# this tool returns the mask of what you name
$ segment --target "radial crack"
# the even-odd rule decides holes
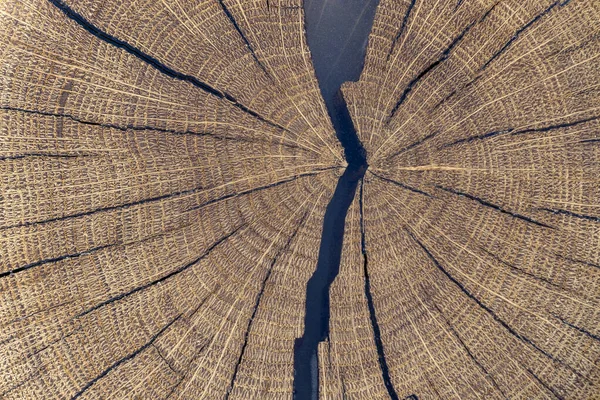
[[[143,61],[154,68],[158,71],[172,78],[190,83],[209,94],[218,98],[227,100],[239,109],[259,120],[284,131],[289,131],[284,127],[269,120],[251,109],[240,103],[231,95],[225,92],[219,90],[193,76],[182,73],[175,70],[160,61],[154,57],[144,52],[125,41],[105,32],[93,24],[80,14],[72,9],[62,0],[47,0],[65,14],[69,18],[91,34],[101,40],[125,51]]]
[[[363,257],[363,271],[365,283],[364,288],[365,298],[366,296],[370,320],[373,331],[373,335],[376,348],[383,381],[389,396],[391,400],[397,400],[399,399],[390,377],[388,366],[381,337],[381,333],[375,310],[371,289],[370,279],[368,269],[368,257],[366,247],[363,208],[363,185],[364,180],[361,180],[360,193],[359,201],[361,236],[361,250]]]
[[[485,311],[508,332],[523,343],[530,346],[551,360],[559,364],[581,378],[586,379],[582,374],[569,365],[542,349],[529,338],[517,332],[507,323],[502,319],[491,309],[478,298],[471,293],[466,287],[446,270],[423,243],[407,228],[406,231],[413,241],[419,245],[419,246],[438,270],[439,270],[452,282],[468,297],[474,301],[479,307]]]
[[[291,243],[304,223],[308,214],[308,211],[306,211],[300,221],[300,222],[285,244],[277,253],[273,259],[261,284],[260,289],[255,302],[253,311],[248,323],[247,326],[244,337],[244,341],[237,361],[235,367],[225,398],[226,400],[228,399],[235,384],[239,367],[243,359],[248,342],[249,335],[251,330],[254,319],[259,308],[261,299],[264,293],[265,288],[274,267],[281,254],[288,249]]]
[[[438,185],[434,185],[439,189],[460,196],[465,197],[469,199],[477,202],[484,206],[491,208],[505,214],[529,223],[542,227],[552,229],[556,229],[551,226],[528,217],[520,214],[514,213],[503,208],[497,205],[475,196],[471,195],[467,193],[456,190]]]
[[[120,365],[133,359],[142,352],[152,345],[157,338],[163,333],[175,322],[183,315],[180,314],[168,323],[160,330],[153,336],[151,337],[149,341],[132,353],[128,355],[117,361],[110,366],[89,382],[79,391],[72,397],[72,400],[78,398],[85,393],[88,389],[113,370],[119,367]]]
[[[492,56],[480,69],[480,71],[484,70],[498,57],[503,53],[519,38],[521,34],[533,25],[544,16],[558,6],[563,7],[571,1],[569,0],[563,1],[556,1],[548,7],[545,10],[538,14],[528,22],[516,31],[514,35],[496,52]]]
[[[386,121],[386,125],[392,120],[399,108],[406,99],[408,95],[421,79],[443,62],[448,59],[454,49],[463,39],[476,22],[472,22],[458,35],[442,53],[441,57],[427,67],[412,80],[409,83],[406,87],[400,98],[392,110]]]
[[[0,278],[3,278],[9,275],[15,274],[20,272],[40,266],[45,264],[59,262],[68,259],[76,258],[87,255],[91,254],[98,251],[115,245],[113,243],[108,245],[104,245],[88,249],[84,251],[69,254],[51,258],[49,258],[38,261],[0,273]]]
[[[183,272],[192,267],[205,258],[219,245],[227,240],[243,228],[247,226],[246,222],[235,229],[212,244],[201,256],[169,273],[160,278],[143,285],[130,290],[130,291],[120,294],[98,304],[82,312],[75,317],[79,318],[110,304],[119,301],[133,294],[144,290],[157,284],[165,281]]]

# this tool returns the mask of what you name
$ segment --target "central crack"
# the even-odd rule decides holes
[[[359,139],[340,88],[343,82],[358,80],[363,67],[367,38],[371,28],[378,0],[347,1],[341,11],[329,2],[324,4],[316,0],[305,0],[304,4],[308,42],[319,86],[338,139],[342,145],[348,165],[340,178],[324,216],[321,242],[316,270],[307,283],[306,300],[303,337],[296,339],[294,351],[294,400],[315,399],[319,397],[318,345],[329,338],[330,302],[330,287],[339,273],[346,217],[349,208],[355,197],[357,188],[368,168],[366,152]],[[382,371],[387,387],[389,380],[370,292],[363,232],[363,254],[365,262],[365,289],[370,311]],[[361,226],[362,222],[362,193],[361,189]]]

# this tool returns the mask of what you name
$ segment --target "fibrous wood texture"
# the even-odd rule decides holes
[[[360,82],[345,84],[344,94],[369,160],[362,193],[365,250],[370,287],[391,389],[376,384],[369,371],[350,368],[352,364],[369,365],[378,353],[368,352],[348,320],[368,322],[358,293],[350,300],[353,288],[346,289],[344,320],[332,318],[328,363],[331,397],[340,397],[343,386],[348,397],[373,398],[406,397],[454,399],[599,398],[600,313],[600,137],[600,3],[596,1],[380,1]],[[347,272],[362,277],[354,264]]]
[[[230,1],[128,2],[34,0],[0,2],[2,77],[0,159],[1,192],[0,243],[0,398],[223,398],[288,398],[292,390],[294,339],[302,334],[304,289],[316,262],[323,213],[343,164],[343,156],[321,100],[304,37],[302,10],[299,3],[280,3],[267,9],[266,4]]]
[[[302,1],[188,1],[0,0],[0,398],[101,398],[266,399],[292,398],[294,340],[302,335],[306,283],[315,269],[324,213],[345,163],[319,92],[305,39]],[[360,81],[344,85],[343,93],[371,165],[347,216],[341,270],[331,289],[330,337],[319,348],[320,396],[325,399],[436,398],[586,399],[599,397],[600,323],[600,3],[595,0],[548,1],[382,0],[377,12]]]

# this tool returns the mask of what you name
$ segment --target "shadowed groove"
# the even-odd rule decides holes
[[[248,322],[244,337],[244,341],[227,391],[225,399],[229,399],[230,394],[234,387],[236,380],[239,367],[243,359],[248,342],[249,335],[251,330],[254,319],[259,308],[261,299],[264,293],[265,288],[274,267],[282,253],[288,250],[291,243],[296,236],[299,230],[303,225],[309,213],[306,210],[298,225],[283,247],[279,250],[273,259],[261,284],[260,289],[255,302],[252,314]]]
[[[231,232],[222,237],[212,244],[209,247],[201,256],[190,262],[165,275],[144,285],[139,286],[124,293],[122,293],[98,304],[84,311],[77,315],[77,319],[105,306],[121,300],[135,293],[142,291],[165,281],[185,271],[194,266],[209,255],[212,251],[222,243],[226,241],[238,232],[247,226],[247,224],[242,224]]]
[[[430,194],[419,189],[410,186],[400,182],[382,176],[371,171],[369,171],[371,174],[380,179],[383,181],[391,183],[406,190],[408,190],[414,193],[422,195],[430,198],[434,197]]]
[[[223,0],[217,0],[223,11],[234,27],[241,38],[244,42],[248,50],[252,56],[257,65],[261,68],[266,75],[270,77],[270,75],[267,71],[264,65],[258,59],[254,49],[250,43],[246,36],[243,32],[235,19],[225,4]],[[269,8],[269,4],[267,4],[267,8]]]
[[[372,295],[371,286],[368,269],[368,258],[365,235],[363,207],[363,193],[364,177],[361,181],[359,197],[360,222],[361,234],[361,251],[363,258],[364,290],[365,295],[369,312],[369,316],[373,333],[373,337],[377,350],[378,356],[378,360],[385,387],[391,400],[397,400],[399,399],[390,377],[389,369],[385,355],[383,343],[381,337],[381,331],[377,317]]]
[[[435,187],[441,190],[475,201],[484,206],[495,210],[507,215],[509,215],[515,218],[538,226],[551,229],[557,229],[552,226],[546,224],[535,220],[529,217],[509,211],[497,205],[485,200],[467,193],[463,192],[453,189],[444,187],[439,185],[435,185]]]
[[[548,132],[549,131],[576,126],[582,124],[600,119],[600,116],[594,116],[592,117],[586,118],[567,123],[562,123],[539,128],[532,128],[517,130],[513,128],[489,132],[481,135],[464,138],[457,140],[441,146],[441,148],[446,148],[457,144],[470,142],[478,140],[483,140],[502,135],[508,134],[514,136],[530,133]],[[587,142],[585,140],[581,142]]]
[[[506,322],[502,319],[491,309],[478,298],[471,293],[466,287],[446,270],[433,255],[427,247],[406,227],[406,232],[411,238],[422,250],[427,256],[434,266],[439,270],[467,296],[472,300],[482,309],[486,312],[508,332],[517,339],[525,344],[530,346],[537,351],[553,361],[568,369],[580,378],[587,379],[580,372],[544,350],[527,337],[517,332]]]
[[[117,368],[122,364],[134,359],[138,355],[145,350],[151,346],[162,334],[165,331],[175,322],[180,318],[182,314],[180,314],[169,322],[154,335],[150,339],[149,341],[132,353],[128,355],[117,361],[110,366],[93,379],[84,385],[71,399],[73,400],[78,398],[86,392],[91,387],[107,375],[113,370]]]
[[[558,400],[565,400],[563,399],[565,398],[558,394],[556,390],[551,387],[546,383],[539,378],[531,369],[526,368],[527,371],[536,381],[539,384],[546,390],[550,393]]]
[[[20,224],[10,226],[0,227],[0,230],[5,230],[49,223],[58,221],[62,221],[92,215],[98,213],[127,209],[136,206],[159,201],[188,195],[208,190],[215,189],[215,187],[209,187],[199,186],[188,190],[175,192],[163,195],[114,206],[99,208],[89,211],[33,222],[27,222]],[[328,168],[318,169],[314,172],[299,174],[287,179],[237,193],[230,194],[213,199],[192,208],[187,211],[192,211],[220,201],[226,200],[233,197],[241,196],[262,190],[278,186],[295,180],[302,177],[307,177],[316,175],[321,172],[337,168],[338,167],[330,167]]]
[[[84,125],[95,126],[105,128],[114,129],[125,132],[130,130],[135,131],[154,131],[168,133],[177,135],[205,136],[217,139],[238,142],[262,142],[269,143],[265,140],[259,140],[250,138],[236,137],[230,137],[219,135],[209,132],[199,132],[188,130],[183,131],[171,129],[162,128],[154,126],[149,126],[129,125],[123,126],[115,124],[106,124],[84,120],[68,114],[62,113],[53,113],[42,111],[25,109],[16,107],[2,106],[0,110],[12,111],[30,114],[61,118],[65,118]],[[300,148],[300,146],[292,144],[280,143],[281,146],[292,148]],[[283,141],[286,138],[280,137]]]
[[[436,310],[452,334],[458,341],[462,347],[466,352],[471,360],[476,364],[483,374],[492,384],[497,391],[502,394],[503,397],[508,400],[508,398],[504,392],[499,386],[493,376],[482,364],[474,355],[447,318],[445,316],[439,306],[435,302],[431,302],[431,304]]]
[[[565,0],[561,2],[557,0],[544,10],[529,21],[515,32],[515,34],[497,51],[496,51],[488,61],[486,61],[480,69],[480,71],[487,69],[492,62],[502,54],[508,50],[512,45],[521,35],[524,32],[536,23],[536,22],[549,13],[558,6],[562,7],[568,4],[572,0]]]
[[[84,29],[99,39],[116,47],[121,49],[143,61],[154,68],[158,71],[172,78],[183,81],[188,82],[209,94],[218,98],[228,100],[233,105],[248,114],[259,120],[284,131],[289,131],[284,127],[269,120],[251,109],[240,103],[231,95],[226,92],[221,91],[200,80],[193,76],[184,74],[173,69],[152,56],[143,52],[125,41],[117,38],[103,31],[94,25],[84,17],[72,9],[62,0],[47,0],[65,14],[65,16],[72,20]]]
[[[438,66],[449,58],[454,49],[463,39],[469,31],[475,24],[475,22],[471,22],[457,37],[456,36],[447,48],[442,53],[441,57],[429,65],[424,69],[414,78],[409,82],[399,99],[391,111],[386,120],[386,124],[389,124],[396,114],[399,108],[404,102],[412,90],[419,82],[422,79]]]
[[[398,40],[402,35],[404,31],[406,28],[408,20],[410,17],[411,12],[416,3],[416,0],[410,0],[410,2],[408,6],[405,14],[403,18],[401,26],[393,40],[388,53],[387,58],[388,62],[391,55],[394,51]]]
[[[114,246],[115,245],[109,244],[111,245],[104,245],[88,249],[84,251],[60,256],[41,260],[19,267],[0,273],[0,279],[10,275],[16,274],[20,272],[34,268],[46,264],[51,263],[55,263],[61,261],[80,257],[91,254],[98,251]]]

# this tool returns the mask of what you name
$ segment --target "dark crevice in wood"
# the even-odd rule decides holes
[[[140,50],[129,43],[103,31],[94,25],[80,14],[72,9],[62,0],[47,0],[62,12],[69,18],[95,37],[111,45],[121,49],[134,56],[154,68],[161,73],[174,79],[187,82],[209,94],[218,98],[227,100],[234,106],[241,110],[245,113],[263,122],[282,130],[287,131],[284,127],[262,116],[255,111],[240,103],[231,95],[226,92],[217,89],[193,76],[179,72],[168,66],[154,57]]]
[[[545,389],[553,395],[556,399],[560,400],[564,400],[564,398],[560,395],[552,388],[538,377],[533,371],[528,368],[526,368],[527,372]]]
[[[370,279],[368,269],[368,256],[366,248],[366,239],[364,223],[363,204],[363,191],[364,179],[361,179],[359,198],[360,224],[361,236],[361,250],[363,258],[364,288],[365,298],[366,296],[370,320],[373,332],[373,338],[377,351],[379,364],[384,384],[391,400],[398,400],[399,398],[391,380],[388,366],[381,337],[381,332],[377,317],[372,295]]]
[[[556,257],[575,263],[582,264],[591,267],[600,269],[600,265],[587,261],[568,257],[557,254],[555,254]]]
[[[64,158],[82,158],[91,156],[91,154],[69,154],[47,153],[26,153],[28,154],[23,154],[7,156],[0,156],[0,161],[9,160],[15,160],[29,158],[59,158],[57,159]]]
[[[541,277],[526,271],[513,265],[513,264],[507,262],[479,245],[480,249],[494,259],[503,265],[508,267],[512,270],[519,274],[525,275],[542,282],[560,289],[564,289],[563,287],[553,282],[546,278]]]
[[[446,102],[456,94],[456,90],[453,90],[446,96],[439,101],[432,109],[432,111],[434,111],[439,108],[442,104]]]
[[[256,298],[252,314],[250,318],[245,331],[244,340],[229,386],[226,393],[225,399],[228,400],[231,393],[235,385],[238,371],[244,356],[253,322],[260,305],[261,300],[268,281],[271,275],[272,271],[280,256],[288,249],[299,230],[303,226],[308,214],[307,210],[302,217],[298,225],[283,247],[277,252],[272,261],[263,280],[262,280],[259,292]]]
[[[114,206],[99,208],[92,210],[44,220],[38,221],[30,221],[19,224],[8,226],[0,227],[0,230],[5,230],[9,229],[26,227],[60,221],[68,220],[80,217],[87,216],[99,213],[117,210],[124,210],[132,207],[162,200],[175,197],[192,194],[203,190],[207,190],[211,188],[200,186],[195,188],[183,191],[180,191],[128,203],[126,203]]]
[[[0,273],[0,278],[4,278],[4,277],[37,267],[45,264],[58,262],[67,259],[76,258],[90,254],[103,249],[114,246],[114,244],[109,244],[88,249],[84,251],[45,259],[38,261],[19,267],[13,269],[2,273]]]
[[[159,348],[153,343],[152,346],[155,350],[159,356],[165,363],[169,368],[169,369],[177,375],[181,375],[180,374],[171,364],[163,355]]]
[[[516,31],[514,35],[496,52],[492,56],[480,69],[480,71],[484,70],[498,57],[503,53],[519,38],[521,34],[533,25],[539,20],[547,14],[551,12],[554,8],[558,6],[563,7],[571,1],[569,0],[563,1],[556,1],[540,13],[538,14],[528,22]]]
[[[4,230],[42,224],[59,221],[67,220],[102,212],[127,209],[135,206],[167,199],[177,197],[193,194],[197,192],[212,189],[211,187],[198,186],[192,189],[176,192],[154,197],[110,207],[100,208],[80,213],[33,222],[27,222],[10,226],[0,227],[0,230]],[[206,202],[198,206],[194,207],[186,211],[191,211],[224,200],[234,197],[244,195],[284,184],[302,177],[317,175],[320,172],[338,168],[336,167],[327,167],[329,168],[315,169],[319,172],[314,172],[296,175],[293,177],[285,180],[240,192],[226,195]]]
[[[205,136],[220,140],[248,143],[272,143],[265,140],[239,137],[232,137],[217,135],[210,132],[199,132],[188,130],[184,131],[162,128],[154,126],[124,125],[126,126],[114,124],[107,124],[84,120],[69,114],[61,113],[54,113],[8,106],[2,106],[0,110],[14,111],[23,113],[61,118],[65,118],[81,124],[119,130],[125,132],[130,131],[154,131],[178,135]],[[299,149],[299,146],[293,144],[279,143],[277,144],[289,148]]]
[[[371,171],[369,171],[371,174],[378,178],[382,180],[393,184],[402,188],[410,191],[414,193],[422,195],[431,198],[435,198],[432,195],[419,189],[413,187],[397,181],[382,176]]]
[[[561,209],[555,209],[543,208],[543,207],[538,209],[557,215],[565,215],[571,217],[597,222],[600,222],[600,217],[582,214],[572,212],[567,210]]]
[[[299,174],[287,179],[266,185],[250,189],[240,192],[236,193],[232,193],[215,199],[210,200],[199,205],[193,207],[187,210],[188,212],[202,208],[214,203],[226,200],[232,198],[246,195],[255,192],[279,186],[296,180],[300,178],[308,177],[317,175],[322,172],[338,168],[339,167],[327,167],[329,168],[316,169],[314,170],[319,172],[314,172]]]
[[[133,359],[142,352],[152,345],[157,338],[168,328],[181,317],[182,314],[180,314],[168,323],[162,328],[153,336],[152,336],[148,342],[132,353],[119,360],[114,363],[93,379],[83,386],[84,387],[80,390],[71,398],[72,400],[78,398],[86,392],[87,390],[101,379],[103,378],[113,370],[119,367],[120,365]]]
[[[475,196],[453,189],[444,187],[439,185],[435,185],[435,187],[441,190],[454,194],[458,196],[464,197],[477,202],[482,205],[488,207],[515,218],[538,226],[551,229],[557,229],[542,222],[537,221],[526,216],[509,211],[497,205]]]
[[[407,400],[419,400],[418,396],[416,394],[412,394],[408,396],[404,399]]]
[[[500,387],[494,378],[489,372],[474,355],[447,318],[445,316],[439,306],[433,302],[430,303],[437,311],[454,337],[455,337],[467,353],[469,357],[479,368],[483,373],[486,378],[489,379],[492,384],[497,391],[502,394],[503,397],[508,400],[508,397]]]
[[[406,87],[400,98],[392,110],[385,123],[389,124],[394,117],[396,113],[414,87],[419,83],[419,81],[427,75],[434,69],[443,62],[448,59],[454,49],[463,39],[469,31],[476,23],[472,22],[460,33],[442,53],[441,57],[427,67],[413,79],[409,83]]]
[[[247,226],[247,224],[243,224],[231,232],[214,242],[201,256],[169,273],[160,278],[126,292],[113,297],[86,310],[77,315],[76,319],[84,316],[109,304],[113,303],[129,296],[137,292],[142,291],[157,284],[165,281],[185,271],[195,265],[206,257],[219,245],[227,240],[242,229]]]
[[[441,146],[440,149],[450,147],[459,144],[464,143],[468,143],[477,140],[482,140],[512,132],[515,128],[510,128],[508,129],[493,131],[480,135],[459,139]]]
[[[416,0],[411,0],[411,1],[408,6],[402,22],[401,26],[391,44],[390,49],[387,56],[386,61],[387,62],[395,49],[398,40],[402,35],[405,29],[412,10],[416,3]]]
[[[265,67],[259,60],[257,56],[253,47],[241,29],[236,20],[229,10],[225,4],[223,0],[217,0],[223,11],[234,27],[239,35],[242,39],[257,65],[259,66],[266,76],[270,77],[270,75],[267,71]],[[269,4],[266,5],[269,7]]]
[[[564,324],[572,328],[597,341],[600,341],[600,336],[596,335],[581,327],[575,325],[560,317],[556,315],[552,315]]]
[[[539,128],[529,128],[515,131],[515,128],[510,128],[502,130],[494,131],[479,135],[461,139],[451,142],[440,147],[445,148],[458,144],[471,142],[477,140],[484,140],[501,135],[510,134],[510,136],[515,136],[523,134],[545,132],[565,128],[574,126],[600,119],[600,115],[591,117],[567,123],[562,123]]]
[[[582,374],[561,360],[542,349],[529,338],[517,332],[507,323],[502,319],[491,309],[478,298],[471,293],[466,287],[446,270],[423,243],[407,228],[406,229],[407,233],[415,243],[417,243],[438,270],[439,270],[452,282],[468,297],[474,301],[479,307],[485,311],[508,332],[523,343],[530,346],[537,351],[549,359],[564,367],[579,377],[588,380]]]
[[[413,143],[391,155],[387,158],[390,159],[390,160],[412,149],[417,147],[436,136],[439,132],[434,132]]]
[[[32,369],[28,376],[22,381],[11,387],[5,391],[0,394],[0,399],[4,399],[5,396],[23,386],[30,381],[35,378],[39,376],[39,372],[44,366],[44,364],[40,362],[38,365]],[[43,352],[57,343],[62,341],[76,333],[83,328],[79,327],[74,330],[68,334],[64,335],[41,348],[35,351],[29,355],[24,358],[25,362],[29,361],[33,357]]]

